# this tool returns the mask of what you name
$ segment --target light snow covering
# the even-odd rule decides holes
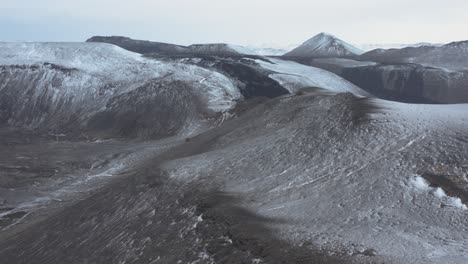
[[[228,47],[233,50],[234,50],[239,53],[247,55],[259,55],[261,54],[257,54],[256,51],[247,47],[236,45],[228,44]]]
[[[295,92],[302,88],[311,87],[316,87],[326,89],[335,92],[350,92],[359,96],[368,96],[368,93],[342,78],[328,71],[317,68],[304,65],[295,62],[276,59],[269,59],[274,64],[260,60],[254,60],[264,68],[276,72],[270,75],[270,78],[274,79],[291,92]]]
[[[287,44],[267,43],[263,43],[265,44],[251,45],[246,46],[247,48],[256,52],[256,54],[264,56],[281,56],[296,48],[301,45],[297,44]]]
[[[413,62],[429,66],[451,68],[449,69],[468,70],[468,64],[467,62],[468,58],[468,41],[463,41],[459,42],[455,42],[445,45],[421,55],[415,58]]]
[[[207,98],[207,106],[215,111],[226,111],[235,105],[234,101],[241,97],[240,92],[230,79],[219,73],[215,72],[192,65],[164,62],[153,59],[146,59],[139,54],[128,51],[114,45],[102,43],[45,43],[23,42],[0,42],[0,65],[35,65],[45,63],[57,64],[64,67],[77,69],[81,71],[81,75],[73,77],[66,86],[72,89],[93,89],[104,84],[119,82],[122,89],[113,92],[118,93],[127,92],[140,86],[149,80],[157,78],[190,82],[193,89],[200,92],[200,96]]]
[[[456,128],[462,130],[468,129],[468,104],[429,105],[419,104],[411,104],[375,99],[377,104],[388,114],[386,118],[391,119],[402,124],[416,128],[424,127],[445,132],[452,131]]]
[[[205,175],[217,175],[228,183],[225,191],[235,193],[252,199],[251,210],[262,216],[274,219],[282,219],[286,224],[277,224],[278,236],[301,242],[309,240],[327,250],[361,252],[366,249],[375,250],[377,256],[386,259],[381,263],[452,263],[460,264],[468,263],[468,212],[457,197],[448,197],[443,189],[431,188],[423,178],[416,174],[419,169],[430,169],[430,164],[435,165],[447,155],[453,158],[453,167],[466,158],[467,148],[454,135],[465,135],[468,130],[468,105],[415,105],[372,99],[379,109],[376,113],[371,114],[368,123],[353,128],[347,127],[341,132],[336,131],[341,125],[338,115],[323,115],[330,119],[322,120],[322,115],[303,109],[314,109],[321,101],[306,101],[302,104],[293,98],[282,99],[278,106],[267,109],[258,122],[266,121],[249,129],[256,132],[240,141],[217,150],[166,164],[174,179],[198,180]],[[282,119],[295,118],[283,126],[275,124]],[[293,111],[293,115],[280,115],[288,110]],[[314,122],[317,117],[320,121]]]
[[[320,33],[312,38],[303,43],[303,44],[286,55],[295,56],[331,56],[329,57],[337,56],[337,57],[341,56],[360,55],[365,52],[340,39],[330,34],[326,33]]]
[[[237,54],[235,53],[246,55],[257,55],[255,51],[246,47],[236,45],[221,43],[215,43],[211,44],[194,44],[189,46],[188,49],[189,48],[191,52],[200,53],[214,54],[219,53],[223,54],[224,53],[232,53]]]
[[[444,45],[442,44],[437,43],[419,42],[421,43],[407,44],[395,44],[397,43],[390,44],[392,43],[382,44],[354,44],[354,46],[360,49],[365,51],[369,51],[377,49],[400,49],[408,47],[434,46],[437,47]]]

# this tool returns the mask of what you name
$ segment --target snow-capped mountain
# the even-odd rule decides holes
[[[303,57],[350,57],[362,54],[363,51],[355,47],[350,44],[345,42],[330,34],[326,33],[321,33],[303,43],[302,45],[284,55],[286,56]]]

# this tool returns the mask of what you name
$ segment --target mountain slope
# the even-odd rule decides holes
[[[437,49],[437,47],[431,46],[422,46],[418,47],[407,47],[400,49],[387,49],[389,50],[381,49],[377,49],[367,52],[363,54],[358,57],[359,60],[380,62],[385,63],[410,63],[415,62],[416,58],[429,52]]]
[[[458,42],[453,42],[432,50],[428,52],[417,57],[414,62],[437,67],[442,67],[452,69],[468,69],[468,41],[462,41]]]
[[[277,98],[259,105],[240,116],[164,152],[147,155],[143,163],[129,162],[130,171],[93,194],[12,236],[0,239],[0,257],[15,263],[47,263],[51,260],[62,263],[114,263],[123,262],[141,264],[157,260],[163,263],[404,263],[466,263],[468,241],[464,232],[468,223],[465,191],[451,192],[456,182],[463,184],[462,166],[468,159],[465,133],[468,129],[467,106],[420,106],[357,98],[349,94],[325,94],[315,92]],[[434,186],[429,175],[448,181]]]
[[[412,105],[362,97],[362,90],[330,72],[278,59],[226,57],[187,54],[163,55],[148,58],[112,45],[99,43],[0,43],[0,50],[0,201],[0,259],[19,264],[74,263],[299,263],[416,263],[468,263],[468,239],[466,234],[468,223],[468,135],[468,105]],[[246,92],[253,97],[269,94],[264,89],[275,86],[270,99],[255,100],[242,111],[234,111]],[[98,140],[92,137],[62,138],[61,133],[84,132],[91,126],[110,140]],[[344,65],[355,65],[351,60],[337,60]],[[292,94],[281,91],[281,85]]]
[[[303,43],[302,45],[287,53],[283,56],[300,57],[349,57],[359,55],[364,52],[355,47],[339,39],[332,35],[325,33],[321,33]]]
[[[119,134],[123,133],[132,135],[143,134],[147,136],[166,136],[181,133],[188,133],[192,128],[203,124],[205,119],[227,111],[235,106],[235,101],[242,98],[238,89],[230,79],[220,73],[192,65],[165,62],[144,58],[139,54],[124,50],[114,45],[99,43],[0,43],[0,91],[3,95],[0,99],[0,123],[9,125],[34,129],[55,130],[65,129],[78,133],[84,130],[107,129]],[[151,107],[155,102],[159,102],[156,107]],[[144,112],[148,115],[139,115]]]
[[[318,68],[307,66],[295,62],[276,59],[270,59],[271,63],[260,60],[255,61],[263,68],[273,71],[269,76],[274,79],[291,92],[296,92],[303,88],[313,87],[317,87],[331,91],[331,92],[344,93],[348,92],[358,96],[370,96],[370,94],[335,74]]]

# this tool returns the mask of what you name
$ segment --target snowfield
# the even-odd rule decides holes
[[[274,63],[270,63],[260,60],[255,60],[260,66],[274,72],[276,72],[269,76],[277,81],[291,92],[295,92],[303,88],[310,87],[317,87],[329,90],[333,92],[350,92],[359,96],[369,96],[369,94],[358,87],[338,76],[330,72],[313,67],[303,65],[295,62],[276,59],[268,59]]]

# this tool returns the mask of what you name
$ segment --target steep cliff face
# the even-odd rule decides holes
[[[382,98],[404,102],[421,103],[464,103],[468,102],[468,88],[466,84],[468,80],[468,74],[464,72],[459,72],[421,66],[414,64],[401,64],[397,65],[384,65],[342,68],[342,75],[343,77],[356,85],[377,96]]]

